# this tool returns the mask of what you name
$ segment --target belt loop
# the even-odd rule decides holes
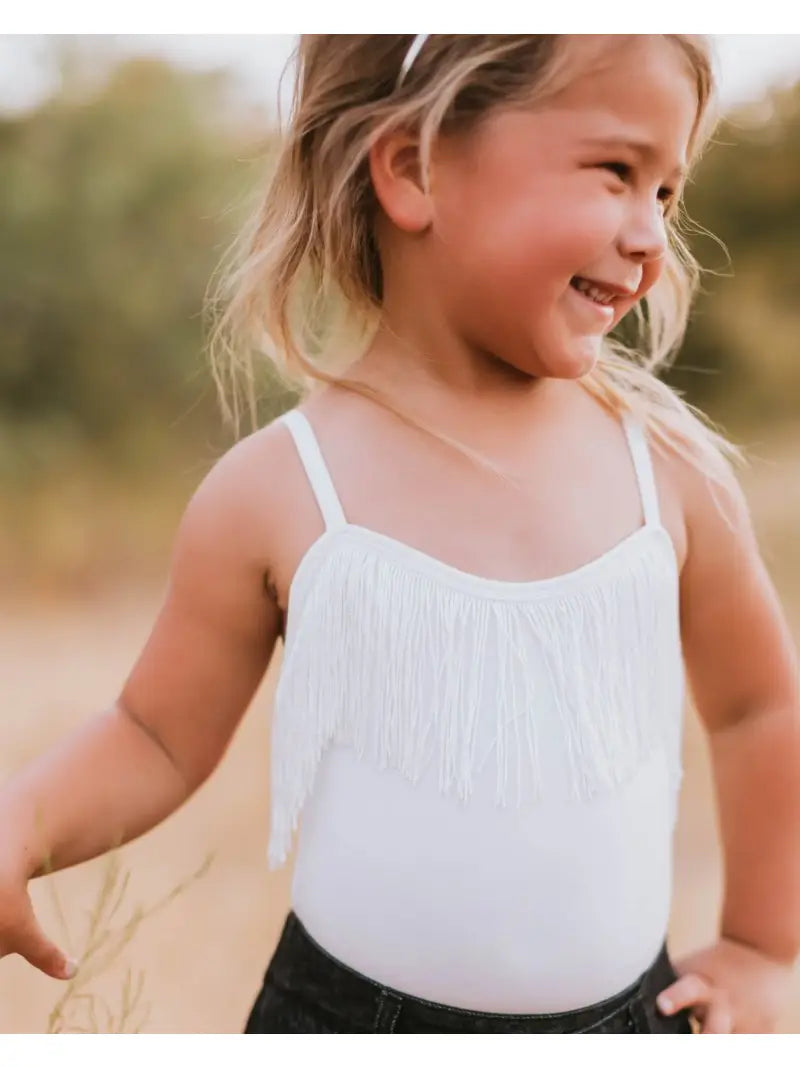
[[[661,977],[665,969],[669,969],[669,959],[666,948],[666,943],[662,943],[661,949],[652,964],[642,976],[637,989],[629,1006],[629,1013],[636,1033],[656,1033],[655,1020],[650,1010],[655,1011],[654,1004],[655,997],[669,981],[663,982]]]
[[[393,1032],[402,1006],[402,998],[390,992],[386,988],[381,988],[378,998],[378,1004],[373,1028],[373,1032]]]
[[[645,1003],[646,991],[641,988],[638,992],[634,994],[628,1006],[629,1017],[633,1025],[634,1033],[644,1034],[653,1032],[651,1020]]]

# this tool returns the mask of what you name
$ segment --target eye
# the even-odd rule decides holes
[[[603,168],[610,170],[615,173],[624,181],[629,177],[633,169],[630,164],[623,162],[606,162],[599,165]]]
[[[621,180],[626,181],[630,178],[634,168],[630,164],[620,161],[610,161],[599,164],[601,168],[609,170],[616,174]],[[658,199],[667,209],[671,206],[676,197],[676,190],[668,187],[661,187],[658,192]]]
[[[657,194],[659,199],[667,208],[671,205],[675,199],[676,195],[676,190],[665,187],[662,187]]]

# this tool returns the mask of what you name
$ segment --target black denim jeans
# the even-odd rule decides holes
[[[294,912],[290,911],[243,1033],[661,1033],[688,1034],[694,1032],[687,1009],[666,1017],[659,1012],[654,1001],[658,993],[677,979],[665,942],[650,967],[631,985],[614,996],[581,1009],[553,1014],[529,1014],[483,1013],[440,1004],[405,994],[363,975],[333,957],[312,939]]]

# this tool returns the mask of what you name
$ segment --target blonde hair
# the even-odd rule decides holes
[[[217,319],[208,351],[224,417],[240,431],[240,380],[256,428],[255,352],[302,392],[319,383],[333,383],[370,397],[408,422],[442,439],[483,465],[494,467],[467,447],[418,422],[375,389],[332,370],[340,349],[332,340],[349,332],[353,345],[377,325],[381,313],[382,271],[372,225],[376,203],[366,160],[375,138],[399,126],[418,128],[423,173],[426,181],[435,136],[469,128],[495,108],[539,101],[568,84],[574,73],[574,37],[561,35],[430,35],[399,86],[397,80],[414,35],[303,35],[297,46],[292,118],[278,151],[273,175],[261,203],[231,248],[207,307]],[[715,482],[730,461],[746,462],[741,449],[726,439],[706,416],[655,375],[673,359],[683,339],[701,271],[684,238],[689,221],[679,200],[667,210],[668,247],[662,276],[631,314],[636,329],[632,344],[606,336],[597,362],[579,383],[612,412],[630,411],[640,417],[653,440],[676,450]],[[717,120],[712,57],[705,37],[665,35],[680,49],[696,82],[698,111],[689,146],[689,162],[694,165],[708,142]],[[632,36],[595,38],[601,51]]]

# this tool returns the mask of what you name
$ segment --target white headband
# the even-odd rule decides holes
[[[428,37],[428,34],[421,34],[415,36],[403,60],[396,85],[396,89],[400,88],[412,65]]]

